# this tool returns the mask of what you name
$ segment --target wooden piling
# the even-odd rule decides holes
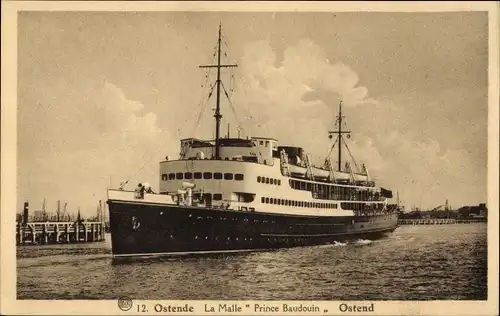
[[[104,223],[100,222],[31,222],[23,225],[22,223],[16,223],[16,242],[18,245],[33,244],[44,244],[67,243],[92,242],[104,241],[103,227]]]

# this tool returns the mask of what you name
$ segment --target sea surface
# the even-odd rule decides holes
[[[311,247],[305,247],[266,252],[171,259],[163,258],[136,259],[124,261],[111,258],[109,236],[107,242],[73,245],[21,246],[17,248],[17,299],[117,299],[125,295],[135,299],[244,300],[487,300],[487,223],[431,226],[401,226],[389,237],[377,241],[359,240],[353,242]]]

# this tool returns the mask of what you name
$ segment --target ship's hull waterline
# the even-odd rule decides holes
[[[324,217],[284,215],[268,213],[203,208],[199,207],[120,201],[108,201],[109,206],[113,257],[121,257],[171,255],[187,255],[255,251],[302,246],[319,245],[358,239],[368,239],[372,240],[384,237],[397,228],[397,214],[389,214],[357,217],[347,216],[338,216]]]

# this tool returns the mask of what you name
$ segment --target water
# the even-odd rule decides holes
[[[17,248],[17,294],[19,299],[116,299],[124,295],[137,299],[169,299],[287,300],[487,300],[487,228],[486,223],[433,226],[400,226],[390,237],[377,241],[359,240],[354,242],[265,252],[218,256],[177,259],[157,258],[117,261],[111,259],[109,242],[80,245],[34,246],[23,246]]]

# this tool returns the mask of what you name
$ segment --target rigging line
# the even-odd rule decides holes
[[[245,113],[246,120],[251,119],[253,119],[253,115],[252,117],[250,110],[249,112],[249,108],[246,105],[246,103],[241,104],[243,105],[242,107]],[[244,79],[241,81],[246,82]],[[235,84],[235,80],[232,81],[234,81],[233,84]],[[232,77],[234,78],[234,74]],[[230,101],[231,103],[231,100]]]
[[[198,114],[198,121],[203,112],[204,108],[205,96],[204,97],[205,91],[202,91],[202,94],[199,102],[197,107],[199,111]],[[205,82],[202,84],[202,88],[203,87],[207,84],[209,75],[207,74]],[[191,135],[196,129],[196,125],[195,125],[190,129],[192,130]],[[187,119],[183,122],[186,124],[189,118],[185,118]],[[210,90],[213,89],[211,86]]]
[[[141,156],[140,161],[141,161],[146,157],[147,157],[150,152],[152,152],[152,150],[150,150],[146,152]],[[165,132],[167,132],[167,130],[163,129],[165,130],[162,130],[159,136],[162,137]]]
[[[205,111],[207,105],[209,100],[213,93],[213,90],[215,86],[215,82],[211,87],[210,91],[207,97],[201,106],[201,108],[195,124],[194,127],[193,132],[193,136],[196,132],[198,127],[202,116]]]
[[[242,127],[242,124],[238,117],[236,110],[231,100],[223,83],[222,82],[222,86],[226,96],[227,97],[231,108],[238,124],[239,129],[244,131],[246,130]]]
[[[355,167],[359,174],[360,173],[361,173],[356,162],[356,161],[353,156],[346,142],[344,142],[344,144],[348,151],[350,156],[351,156],[351,158],[353,161],[355,165]]]
[[[333,150],[338,140],[338,138],[336,138],[335,142],[334,142],[329,151],[327,157],[328,158],[330,157]]]
[[[196,132],[198,125],[202,115],[204,112],[206,106],[207,105],[203,103],[209,101],[204,98],[205,92],[203,89],[202,91],[200,100],[198,104],[199,112],[197,121],[193,127],[192,128],[192,135]],[[212,68],[208,68],[205,73],[205,79],[201,86],[203,88],[206,86],[212,70]],[[214,61],[216,56],[218,45],[219,44],[215,44],[213,50],[212,58],[210,62],[212,65]],[[210,90],[210,91],[208,99],[209,99],[212,93],[213,88],[213,84]],[[187,119],[186,118],[185,123],[187,123]]]
[[[201,103],[200,101],[200,111],[198,114],[198,116],[195,124],[194,129],[196,129],[199,123],[205,108],[207,103],[211,96],[213,92],[213,89],[215,85],[214,83],[210,88],[209,94],[208,94],[207,98],[203,98],[202,101]]]
[[[203,103],[208,101],[209,100],[205,100],[204,93],[205,95],[205,91],[202,90],[202,94],[199,102],[198,105],[199,110],[197,123],[193,126],[191,135],[192,134],[196,131],[197,127],[197,124],[198,124],[201,117],[204,112],[204,109],[206,105],[206,104]],[[206,73],[205,80],[203,84],[202,82],[202,87],[205,87],[208,81],[210,74],[211,69],[209,67],[209,69]],[[212,92],[214,85],[212,85],[210,89],[209,97],[209,99]],[[187,118],[185,122],[186,124],[187,122]],[[213,58],[212,61],[213,63]]]
[[[242,106],[245,116],[245,122],[249,119],[253,119],[252,113],[250,111],[246,104],[247,103],[243,103]],[[230,83],[231,88],[230,91],[231,92],[228,97],[231,106],[233,106],[231,102],[230,96],[232,96],[232,92],[234,92],[234,87],[232,86],[236,86],[236,82],[234,74],[231,74]],[[249,86],[249,82],[242,77],[237,77],[242,80],[241,81],[243,84],[243,89],[240,91],[247,92],[247,89],[244,89]],[[241,125],[241,121],[240,124],[240,129],[246,132],[245,130]]]
[[[122,181],[120,184],[120,188],[122,188],[133,178],[141,171],[145,168],[147,164],[151,161],[160,150],[163,149],[167,142],[165,142],[158,147],[158,148],[150,157],[135,173],[128,177],[129,178],[125,181]],[[147,155],[147,154],[144,154],[141,158],[142,161]],[[167,131],[168,130],[163,130],[160,136]]]
[[[224,34],[222,32],[221,34],[221,39],[223,39],[223,41],[227,48],[228,47],[229,49],[229,46],[226,40],[226,38]]]
[[[201,86],[203,89],[206,85],[210,76],[210,74],[212,70],[213,69],[209,68],[205,70],[205,75],[204,82],[202,78],[202,82]],[[204,95],[205,93],[202,89],[200,100],[198,104],[198,108],[199,107],[201,106],[203,101],[204,101]],[[215,45],[213,51],[214,51],[213,54],[212,59],[210,63],[212,64],[214,61],[216,55],[217,49],[217,45]]]

